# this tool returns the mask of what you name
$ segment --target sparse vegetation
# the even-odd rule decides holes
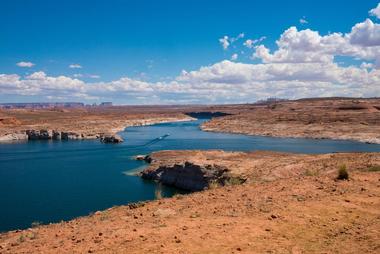
[[[349,176],[346,165],[344,164],[342,165],[341,165],[338,171],[338,174],[337,179],[340,180],[349,180]]]
[[[32,240],[36,239],[37,235],[35,232],[30,232],[26,234],[26,237]]]
[[[217,180],[215,180],[211,181],[208,185],[208,189],[215,189],[221,186]]]
[[[18,239],[17,240],[18,243],[21,243],[25,241],[25,239],[24,235],[20,235]]]
[[[380,165],[374,165],[369,167],[368,167],[366,171],[371,172],[379,172],[380,170]]]
[[[224,185],[230,186],[231,185],[239,185],[245,182],[245,180],[239,177],[231,177],[227,179],[224,183]]]
[[[309,169],[306,169],[305,174],[304,172],[305,176],[316,176],[320,173],[318,171]]]
[[[173,195],[173,198],[179,199],[183,199],[184,197],[184,195],[179,193],[177,193]]]
[[[109,215],[105,214],[102,214],[99,219],[101,220],[99,221],[104,221],[109,219]]]

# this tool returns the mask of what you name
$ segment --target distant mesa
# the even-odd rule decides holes
[[[25,109],[44,108],[51,108],[58,107],[69,108],[73,108],[84,107],[85,105],[84,103],[76,102],[59,102],[55,103],[0,103],[0,108],[9,109]]]

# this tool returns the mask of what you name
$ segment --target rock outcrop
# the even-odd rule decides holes
[[[62,132],[55,130],[46,130],[48,129],[36,130],[32,129],[30,130],[26,130],[25,134],[26,134],[29,140],[73,140],[84,139],[87,137],[86,136],[80,133],[72,132],[68,132],[62,131]],[[97,138],[96,135],[95,138]]]
[[[10,133],[0,136],[0,142],[6,141],[19,140],[74,140],[95,139],[99,139],[105,143],[119,143],[124,141],[120,136],[116,134],[112,135],[103,135],[96,133],[88,133],[86,134],[77,132],[67,131],[62,131],[46,129],[37,130],[33,129],[29,129],[21,132],[14,133]]]
[[[136,155],[135,158],[136,160],[143,161],[147,161],[148,163],[147,158],[149,158],[149,156],[145,155]]]
[[[161,166],[154,170],[144,170],[141,175],[143,179],[149,179],[156,180],[164,184],[176,187],[182,189],[192,191],[199,191],[208,188],[211,183],[224,184],[224,183],[228,177],[226,173],[229,171],[227,168],[221,166],[215,165],[198,165],[188,162],[181,164],[176,164],[168,166]]]
[[[116,135],[118,134],[114,134],[112,135],[107,135],[101,136],[100,141],[104,143],[120,143],[124,141],[121,137],[122,136]]]
[[[53,131],[51,130],[42,129],[40,130],[35,130],[31,129],[33,130],[26,130],[26,135],[27,135],[29,140],[45,140],[52,139],[53,133]]]
[[[61,132],[53,130],[52,133],[52,139],[57,140],[61,140],[62,134],[61,136]]]
[[[151,163],[150,167],[141,172],[141,178],[155,180],[164,184],[191,191],[199,191],[208,188],[212,185],[218,185],[222,186],[234,183],[243,183],[246,179],[243,174],[236,174],[225,164],[219,164],[215,161],[212,163],[196,159],[197,155],[193,156],[189,155],[189,157],[183,157],[186,151],[164,151],[155,153],[150,156],[146,156],[144,160]],[[209,153],[216,153],[214,154],[224,153],[221,151],[212,151]]]

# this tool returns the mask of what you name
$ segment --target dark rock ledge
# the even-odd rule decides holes
[[[189,191],[198,191],[218,186],[234,184],[240,184],[246,181],[243,177],[233,176],[228,168],[224,166],[213,164],[192,163],[192,162],[185,161],[178,163],[177,162],[173,164],[169,162],[161,161],[155,159],[147,155],[144,160],[152,164],[140,174],[143,179],[148,179],[157,181],[163,184],[172,186]]]
[[[96,139],[100,139],[101,142],[106,143],[119,143],[124,141],[119,135],[115,134],[97,134],[99,133],[91,134],[86,134],[78,132],[70,131],[61,131],[46,129],[34,130],[36,129],[29,129],[19,133],[9,134],[5,135],[4,137],[0,137],[0,141],[24,140],[77,140]]]

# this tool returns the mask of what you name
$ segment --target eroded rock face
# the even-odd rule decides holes
[[[82,139],[82,134],[73,132],[61,132],[61,139],[64,140],[73,140]]]
[[[61,132],[53,130],[52,133],[52,139],[57,140],[61,140]]]
[[[72,132],[61,131],[53,130],[48,130],[44,129],[40,130],[35,130],[31,129],[26,131],[26,134],[29,140],[47,140],[51,139],[56,140],[78,140],[88,138],[88,139],[93,138],[99,138],[96,136],[86,136],[80,133]]]
[[[141,173],[142,178],[147,179],[156,180],[164,184],[169,185],[186,190],[193,191],[199,191],[208,188],[211,183],[215,183],[217,184],[224,185],[225,181],[229,178],[228,173],[229,170],[225,167],[217,165],[199,165],[188,162],[185,162],[181,164],[167,165],[162,165],[155,169],[149,168],[145,170]]]
[[[26,131],[26,135],[27,135],[29,140],[43,140],[52,139],[53,133],[53,131],[51,130],[42,129],[40,130],[28,130]]]
[[[39,140],[40,139],[44,139],[44,140],[48,139],[52,139],[53,132],[51,131],[53,130],[49,130],[44,129],[40,130]]]
[[[122,136],[120,136],[116,134],[112,135],[105,135],[100,138],[100,141],[104,143],[120,143],[124,141],[121,137]]]
[[[101,138],[101,135],[96,133],[81,133],[69,131],[62,131],[45,129],[37,130],[33,129],[29,129],[20,133],[11,133],[0,136],[0,141],[22,140],[26,139],[27,140],[74,140],[93,139],[97,139]],[[105,137],[103,142],[108,143],[106,142],[118,143],[123,141],[121,137],[117,135],[111,135]]]

